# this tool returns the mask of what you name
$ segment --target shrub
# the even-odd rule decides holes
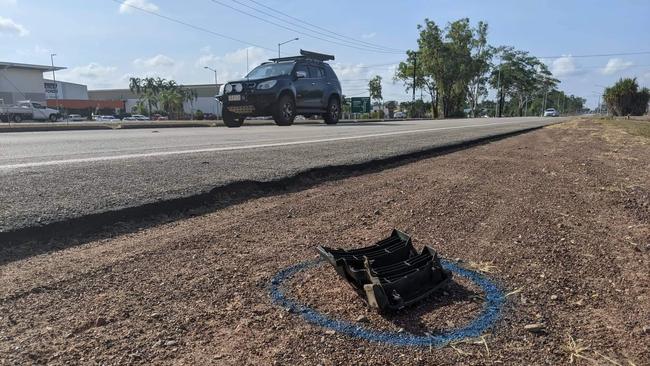
[[[200,109],[196,111],[194,117],[197,120],[204,120],[204,113]]]
[[[650,99],[650,90],[644,88],[640,90],[636,78],[621,79],[611,87],[606,88],[604,94],[604,100],[612,114],[616,116],[621,116],[632,115],[639,116],[646,113]]]

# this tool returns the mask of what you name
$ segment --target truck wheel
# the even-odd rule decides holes
[[[22,116],[18,114],[13,115],[13,118],[12,118],[15,123],[20,123],[22,120]]]
[[[273,109],[273,116],[275,123],[279,126],[289,126],[293,124],[295,117],[295,103],[293,97],[287,94],[283,94],[279,99]]]
[[[340,118],[341,109],[340,108],[340,103],[337,97],[332,97],[329,101],[326,113],[322,115],[326,124],[337,124]]]
[[[50,114],[48,119],[49,119],[50,122],[55,122],[59,119],[58,118],[56,114]]]
[[[240,127],[243,123],[245,118],[241,117],[239,117],[235,114],[231,112],[230,113],[227,109],[223,109],[223,119],[224,123],[227,127],[232,128]]]

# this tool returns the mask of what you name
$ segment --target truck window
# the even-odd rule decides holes
[[[309,73],[311,78],[324,78],[325,76],[325,72],[323,68],[315,66],[309,66]]]

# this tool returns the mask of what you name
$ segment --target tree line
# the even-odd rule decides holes
[[[138,96],[138,100],[133,108],[133,112],[140,114],[149,115],[159,112],[162,114],[172,116],[178,118],[184,111],[183,106],[185,102],[193,103],[197,98],[196,91],[179,85],[173,80],[167,80],[163,78],[154,78],[150,77],[144,78],[131,77],[129,81],[129,89]]]
[[[428,110],[433,118],[442,118],[489,115],[496,116],[520,116],[540,114],[544,108],[554,107],[565,113],[578,113],[584,108],[585,99],[564,93],[557,89],[559,82],[544,63],[527,52],[507,46],[493,46],[488,43],[488,23],[480,22],[473,27],[467,17],[449,23],[443,28],[430,19],[425,19],[424,23],[419,25],[418,49],[406,51],[406,60],[398,65],[394,79],[403,83],[408,93],[412,93],[417,90],[425,93],[430,99]],[[381,78],[377,76],[369,81],[370,96],[373,100],[381,101]],[[488,94],[488,86],[496,91],[496,102],[484,101]],[[401,104],[410,108],[412,114],[417,114],[420,103],[411,103]]]

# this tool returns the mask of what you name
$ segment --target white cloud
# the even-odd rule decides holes
[[[553,75],[559,77],[563,77],[577,75],[582,71],[576,66],[574,59],[571,55],[566,55],[553,61],[550,69]]]
[[[146,67],[150,68],[157,67],[171,67],[175,65],[175,61],[171,58],[167,56],[162,54],[157,55],[147,59],[138,58],[133,61],[133,64],[139,67]]]
[[[147,11],[154,12],[158,11],[159,7],[153,3],[149,1],[145,0],[126,0],[121,4],[119,8],[119,12],[123,14],[134,12],[134,8],[139,8]]]
[[[90,89],[97,88],[107,88],[120,87],[121,85],[117,72],[117,68],[113,66],[107,66],[92,62],[87,65],[73,67],[59,72],[57,74],[57,79],[87,85]]]
[[[361,37],[364,39],[370,39],[375,37],[376,35],[375,31],[370,33],[364,34],[363,33]]]
[[[210,53],[205,53],[198,58],[195,64],[197,68],[202,68],[206,66],[216,69],[218,73],[218,78],[221,82],[240,78],[247,73],[246,66],[248,52],[248,65],[251,70],[263,62],[267,61],[272,56],[266,51],[256,47],[249,47],[247,48],[239,49],[233,52],[227,53],[223,56]]]
[[[623,71],[629,68],[633,65],[633,62],[624,60],[620,58],[612,58],[607,62],[606,66],[602,69],[602,73],[606,75],[610,75],[618,72]]]
[[[29,34],[29,31],[22,25],[15,22],[11,19],[0,16],[0,35],[12,35],[25,36]]]

